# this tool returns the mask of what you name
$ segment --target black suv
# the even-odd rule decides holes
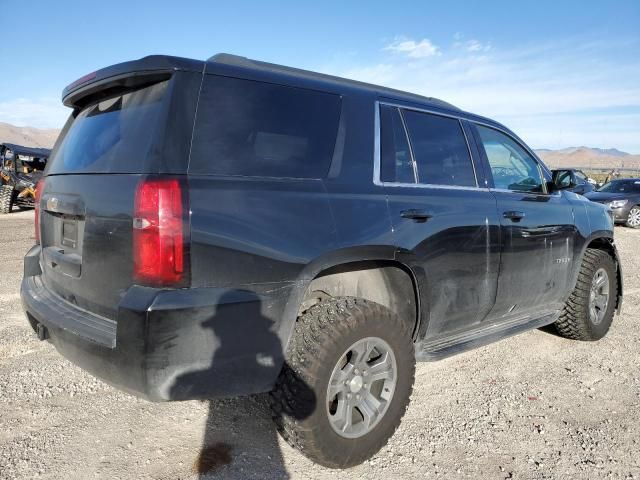
[[[270,392],[275,420],[282,435],[315,461],[334,468],[355,465],[378,452],[398,426],[411,394],[416,361],[433,361],[530,329],[552,324],[561,335],[582,341],[603,338],[622,299],[622,281],[609,210],[553,184],[551,172],[517,136],[497,122],[463,111],[443,101],[348,80],[221,54],[205,62],[157,55],[110,67],[82,77],[64,90],[63,103],[74,109],[58,140],[38,192],[36,227],[38,243],[26,254],[22,298],[27,317],[40,339],[48,339],[70,360],[120,388],[153,401],[182,400]]]

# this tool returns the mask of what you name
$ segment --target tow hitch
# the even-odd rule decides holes
[[[47,327],[40,323],[39,322],[36,328],[37,338],[41,341],[47,340],[49,337],[49,333]]]

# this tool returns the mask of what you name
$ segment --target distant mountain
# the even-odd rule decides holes
[[[597,148],[593,150],[595,150],[605,155],[615,156],[620,157],[629,156],[630,154],[626,152],[621,151],[615,148],[605,149],[597,149]]]
[[[633,168],[640,169],[640,155],[633,155],[614,148],[603,149],[581,146],[579,147],[571,147],[557,150],[543,149],[536,150],[536,152],[551,168],[560,168],[564,167],[571,168],[575,167],[607,169],[610,168]]]
[[[621,157],[630,155],[629,153],[621,151],[615,148],[604,149],[588,147],[584,146],[578,147],[570,147],[558,150],[542,149],[538,151],[545,152],[552,152],[564,154],[569,154],[580,153],[590,155],[604,155],[617,156]]]
[[[0,143],[4,142],[17,144],[25,146],[34,147],[51,148],[54,144],[60,132],[60,129],[39,129],[31,127],[20,127],[6,123],[0,122]]]

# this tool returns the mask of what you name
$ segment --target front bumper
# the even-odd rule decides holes
[[[610,201],[604,201],[600,202],[595,202],[607,206],[609,209],[609,211],[614,223],[618,224],[622,223],[626,223],[629,215],[630,209],[634,206],[630,203],[621,207],[615,208],[610,208],[609,205]]]
[[[612,214],[614,222],[617,223],[626,223],[628,218],[631,207],[632,206],[625,206],[619,208],[611,209]]]
[[[243,395],[268,391],[273,387],[283,363],[282,347],[273,321],[263,316],[262,311],[279,316],[284,306],[284,296],[263,296],[250,291],[219,288],[161,290],[133,285],[124,295],[115,320],[97,316],[66,301],[49,290],[42,278],[38,262],[40,248],[35,246],[25,259],[25,275],[21,287],[21,299],[29,322],[40,337],[48,339],[63,356],[94,375],[121,389],[152,401],[184,400]]]

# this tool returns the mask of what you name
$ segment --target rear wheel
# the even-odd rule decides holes
[[[381,449],[396,430],[408,405],[414,379],[415,359],[411,333],[407,324],[387,308],[369,301],[348,297],[327,299],[300,316],[286,354],[287,362],[271,395],[274,419],[281,434],[287,441],[317,463],[334,468],[345,468],[359,464],[371,457]]]
[[[14,200],[14,188],[10,185],[2,185],[0,188],[0,214],[7,214],[11,212],[13,206]]]
[[[617,300],[617,275],[616,266],[611,256],[606,251],[595,249],[587,249],[583,258],[576,285],[561,314],[555,324],[555,328],[560,335],[572,339],[590,341],[598,340],[605,336],[612,323]]]
[[[632,207],[629,213],[626,223],[627,226],[633,228],[640,228],[640,206],[636,205],[637,206]]]

